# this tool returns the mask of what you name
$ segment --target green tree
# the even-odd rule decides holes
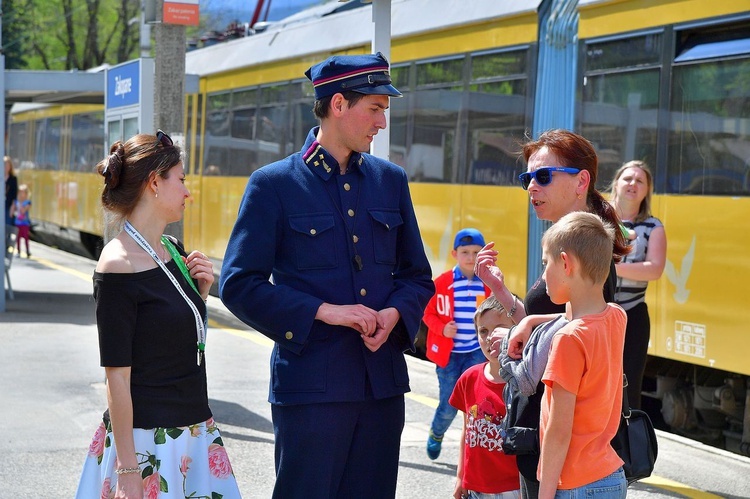
[[[24,28],[28,23],[26,16],[26,2],[23,0],[2,0],[2,50],[5,56],[5,65],[7,69],[22,69],[26,67],[26,63],[25,54],[28,48],[28,40],[24,32]]]
[[[3,6],[7,2],[18,3],[25,2],[22,16],[17,19],[18,29],[22,35],[17,37],[25,53],[25,65],[30,69],[59,70],[89,69],[105,63],[116,64],[138,57],[140,14],[140,3],[132,0],[3,0]],[[3,46],[7,42],[3,25]]]

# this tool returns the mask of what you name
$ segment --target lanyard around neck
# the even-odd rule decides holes
[[[200,365],[205,350],[206,330],[206,326],[196,306],[186,293],[173,274],[167,269],[165,265],[148,242],[132,225],[129,221],[126,221],[124,229],[135,241],[143,249],[150,255],[164,272],[189,306],[194,315],[197,333],[197,364]],[[171,245],[171,241],[169,245],[165,245],[177,264],[182,263],[184,268],[184,263],[179,257],[179,253],[176,258],[172,252],[176,251]],[[187,278],[188,282],[195,288],[194,284],[188,273]],[[187,268],[182,274],[186,273]]]

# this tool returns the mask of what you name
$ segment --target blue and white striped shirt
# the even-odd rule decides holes
[[[454,281],[453,285],[454,299],[453,309],[454,313],[454,319],[457,325],[457,333],[454,339],[454,346],[452,351],[458,353],[468,353],[480,348],[473,320],[477,307],[485,298],[485,290],[483,282],[474,275],[469,280],[463,275],[457,265],[454,269]]]

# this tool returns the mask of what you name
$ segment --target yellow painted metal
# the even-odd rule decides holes
[[[715,1],[697,0],[614,0],[580,7],[579,35],[580,39],[603,36],[701,19],[735,14],[750,11],[750,0]]]
[[[536,42],[538,30],[536,14],[532,13],[526,15],[509,18],[491,22],[425,34],[407,38],[393,40],[392,47],[392,63],[400,62],[496,48]]]
[[[647,296],[652,322],[651,353],[663,357],[738,373],[750,375],[750,365],[747,361],[747,319],[748,301],[746,288],[750,278],[750,260],[746,257],[750,244],[750,234],[744,229],[750,216],[750,197],[676,196],[661,195],[654,198],[654,213],[664,223],[668,241],[667,266],[662,277],[649,285]]]
[[[528,225],[527,220],[528,200],[526,192],[517,187],[506,187],[412,183],[410,187],[425,248],[435,276],[454,266],[455,262],[451,255],[454,234],[464,227],[475,227],[483,233],[486,242],[493,241],[499,253],[498,264],[505,276],[508,288],[523,297],[526,291],[526,271],[527,259],[526,250]]]

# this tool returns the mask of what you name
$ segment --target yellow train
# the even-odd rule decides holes
[[[739,452],[750,454],[750,352],[748,301],[742,290],[750,280],[748,221],[750,208],[750,1],[710,2],[703,0],[524,0],[513,1],[392,0],[392,76],[405,97],[391,101],[390,158],[407,170],[425,245],[436,274],[450,265],[450,237],[461,226],[479,227],[497,246],[508,286],[522,296],[539,268],[538,243],[542,228],[529,213],[527,196],[514,179],[524,166],[516,153],[525,137],[561,121],[593,141],[600,157],[600,188],[604,188],[621,162],[644,159],[655,172],[654,214],[664,222],[669,241],[665,276],[650,285],[647,297],[653,323],[645,393],[673,430]],[[192,198],[184,223],[186,246],[201,248],[220,264],[249,172],[299,149],[313,124],[311,87],[302,74],[306,68],[330,54],[370,52],[371,8],[330,2],[259,34],[187,53],[187,72],[200,74],[200,92],[186,97],[186,149]],[[100,179],[90,171],[105,152],[101,107],[61,106],[37,108],[16,108],[10,119],[9,150],[24,182],[30,184],[39,237],[53,233],[94,253],[101,233]]]

